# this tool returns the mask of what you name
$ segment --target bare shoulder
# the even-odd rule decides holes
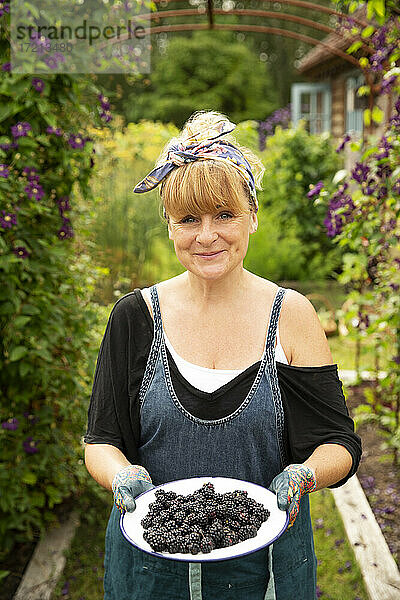
[[[280,320],[280,334],[283,347],[290,349],[290,364],[294,366],[321,366],[329,364],[334,364],[326,336],[317,314],[311,302],[302,294],[289,288],[285,293]]]

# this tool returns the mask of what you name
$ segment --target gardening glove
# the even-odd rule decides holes
[[[152,483],[150,476],[146,469],[139,465],[129,465],[117,472],[112,481],[112,489],[114,497],[114,503],[121,513],[126,512],[134,512],[136,505],[134,498],[142,493],[155,487]]]
[[[289,510],[289,523],[288,528],[292,526],[296,518],[299,511],[300,500],[305,493],[309,493],[316,489],[317,484],[314,470],[302,464],[290,464],[273,479],[269,489],[277,494],[277,502],[279,510]]]

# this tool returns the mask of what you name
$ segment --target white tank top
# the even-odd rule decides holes
[[[164,330],[164,336],[166,345],[170,352],[176,364],[178,369],[182,375],[193,387],[206,392],[212,392],[226,384],[248,368],[235,370],[219,369],[212,369],[200,366],[187,361],[178,355],[166,335]],[[285,364],[289,364],[280,342],[279,333],[279,328],[277,328],[277,344],[275,350],[275,360]],[[142,292],[151,304],[150,292],[149,288],[142,288]]]

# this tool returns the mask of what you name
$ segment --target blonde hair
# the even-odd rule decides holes
[[[164,216],[169,215],[179,218],[189,214],[197,216],[203,213],[212,212],[222,206],[230,209],[236,214],[250,211],[255,209],[248,185],[241,175],[233,166],[223,159],[207,159],[193,161],[174,169],[163,181],[159,189],[164,211]],[[155,166],[165,163],[170,145],[185,142],[190,138],[195,142],[197,136],[203,137],[214,128],[215,124],[223,120],[229,120],[224,114],[214,111],[197,111],[188,119],[179,135],[171,139],[164,148]],[[261,184],[263,174],[265,169],[260,159],[248,148],[238,144],[233,134],[226,134],[220,137],[232,144],[241,151],[251,167],[257,189],[262,189]]]

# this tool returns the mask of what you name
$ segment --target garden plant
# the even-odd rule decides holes
[[[87,399],[93,371],[97,345],[93,340],[97,320],[95,308],[90,302],[98,271],[85,250],[91,216],[90,206],[92,200],[89,182],[95,162],[95,151],[88,127],[104,128],[111,121],[110,102],[96,85],[93,77],[57,73],[57,63],[64,57],[48,54],[45,40],[31,37],[49,72],[40,76],[11,72],[9,35],[10,3],[0,5],[0,300],[1,351],[0,356],[0,441],[2,452],[0,471],[0,557],[10,551],[15,542],[32,539],[55,519],[55,507],[65,499],[79,494],[88,479],[83,463],[80,439],[86,421]],[[85,201],[79,204],[74,199],[78,189]],[[75,235],[74,222],[79,223],[80,237]]]
[[[336,150],[341,153],[347,143],[357,155],[357,161],[349,173],[342,169],[334,176],[333,183],[337,186],[333,194],[330,190],[331,182],[318,181],[309,191],[308,197],[316,205],[328,202],[328,211],[324,221],[327,236],[338,244],[343,250],[342,272],[338,279],[349,287],[348,320],[361,337],[374,337],[378,354],[378,371],[380,354],[389,350],[391,356],[385,365],[386,376],[378,381],[376,387],[366,390],[366,402],[357,409],[357,417],[360,422],[367,420],[376,422],[397,464],[400,447],[400,326],[400,163],[400,13],[395,3],[378,0],[368,0],[367,15],[373,24],[359,31],[350,18],[347,28],[367,40],[374,52],[359,59],[361,67],[367,75],[366,80],[370,84],[361,87],[358,93],[369,96],[369,107],[364,112],[364,123],[367,131],[372,121],[383,126],[384,132],[379,136],[366,135],[362,140],[352,139],[348,134]],[[393,93],[394,103],[392,115],[387,123],[383,123],[383,112],[376,102],[377,98],[389,92]],[[361,3],[354,1],[350,3],[350,12],[355,10]],[[356,44],[348,49],[355,53],[360,47]]]

